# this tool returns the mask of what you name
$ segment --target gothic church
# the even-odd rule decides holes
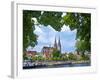
[[[52,57],[53,50],[55,49],[60,51],[61,54],[61,45],[60,36],[57,42],[56,36],[55,38],[54,45],[55,46],[51,47],[44,46],[42,49],[43,56],[46,58],[48,58]]]

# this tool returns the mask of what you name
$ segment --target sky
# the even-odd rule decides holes
[[[37,40],[38,44],[34,47],[29,46],[27,49],[27,50],[41,52],[42,48],[45,46],[49,47],[53,47],[54,46],[55,36],[57,41],[60,36],[61,46],[61,51],[62,53],[69,52],[74,52],[75,50],[75,44],[76,42],[75,37],[76,39],[76,34],[77,30],[75,30],[71,31],[69,27],[70,26],[63,25],[60,32],[57,31],[49,25],[50,26],[37,25],[39,26],[35,25],[35,28],[34,32],[37,36],[38,34],[38,39]]]

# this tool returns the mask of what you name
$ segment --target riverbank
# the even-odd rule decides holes
[[[72,66],[77,65],[79,66],[81,63],[81,65],[85,64],[89,64],[90,66],[90,61],[86,60],[82,61],[84,60],[80,61],[40,61],[28,62],[24,62],[23,67],[23,69],[34,68],[42,68],[55,67],[59,67],[70,66],[68,67]]]
[[[72,64],[84,63],[90,63],[90,60],[83,60],[79,61],[72,61]]]
[[[80,61],[50,61],[38,62],[40,64],[50,65],[54,65],[67,64],[79,64],[90,63],[90,61],[88,60],[82,60]]]

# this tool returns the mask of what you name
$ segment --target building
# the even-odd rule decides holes
[[[54,45],[55,46],[51,47],[44,46],[42,49],[43,56],[46,58],[48,58],[52,57],[52,52],[53,54],[54,49],[59,50],[61,53],[61,45],[60,38],[59,36],[58,42],[58,44],[56,39],[55,37]]]
[[[58,42],[58,44],[56,39],[55,37],[54,45],[54,49],[56,49],[60,51],[61,53],[61,43],[60,38],[59,36]]]
[[[59,38],[57,48],[61,53],[61,47],[60,36]]]
[[[34,58],[37,53],[36,51],[28,51],[27,50],[26,55],[28,59],[32,59],[33,56]]]
[[[45,58],[49,58],[52,57],[53,49],[55,48],[51,47],[43,47],[42,51],[43,55]]]

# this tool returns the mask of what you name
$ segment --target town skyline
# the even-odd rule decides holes
[[[91,66],[91,15],[90,13],[66,12],[62,12],[44,11],[39,11],[23,10],[23,69],[30,69],[45,68],[49,68],[68,67]]]
[[[52,28],[52,26],[48,26],[38,25],[40,26],[35,25],[35,28],[34,33],[38,36],[37,41],[38,42],[36,46],[35,44],[35,47],[28,46],[30,47],[27,48],[27,51],[34,51],[41,52],[41,51],[44,46],[49,47],[53,47],[54,45],[55,37],[57,39],[57,43],[58,43],[58,39],[60,38],[61,44],[62,45],[61,49],[61,53],[70,52],[74,52],[75,51],[75,47],[76,39],[75,41],[76,36],[76,32],[78,31],[75,30],[71,31],[69,27],[70,26],[64,26],[66,25],[62,26],[61,31],[59,31],[59,32]]]

